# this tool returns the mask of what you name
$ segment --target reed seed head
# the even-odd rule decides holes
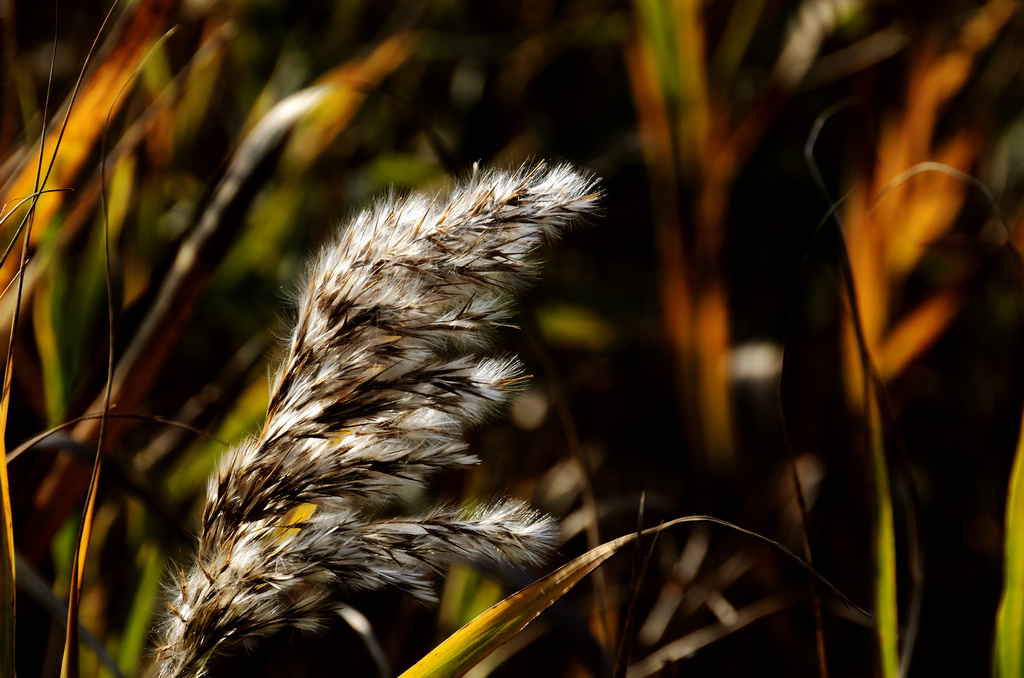
[[[521,379],[517,360],[485,356],[488,331],[502,324],[510,296],[532,272],[532,255],[544,238],[554,238],[574,220],[597,209],[594,180],[566,165],[540,165],[511,172],[478,172],[446,197],[390,196],[363,213],[311,262],[298,302],[298,316],[285,359],[276,376],[266,422],[259,434],[228,451],[210,484],[195,557],[168,591],[169,605],[158,651],[160,676],[201,676],[211,655],[251,645],[286,626],[315,631],[347,591],[394,588],[426,601],[433,598],[431,577],[453,560],[479,560],[537,565],[557,544],[556,522],[515,500],[503,500],[474,510],[440,509],[419,517],[379,518],[380,508],[439,471],[476,463],[461,434],[507,399]]]

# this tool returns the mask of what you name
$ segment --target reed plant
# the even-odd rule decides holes
[[[648,676],[666,672],[837,676],[1024,673],[1024,599],[1021,256],[1021,11],[1017,1],[919,3],[612,1],[254,3],[147,0],[105,6],[88,0],[55,6],[15,1],[0,7],[0,194],[4,257],[0,270],[0,316],[7,339],[0,426],[7,461],[0,476],[0,675],[318,675],[344,669],[351,674]],[[599,224],[542,246],[600,206]]]

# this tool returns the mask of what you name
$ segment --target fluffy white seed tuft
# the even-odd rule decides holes
[[[431,577],[456,559],[537,565],[556,544],[557,524],[518,501],[506,500],[472,511],[438,510],[423,516],[381,520],[378,508],[440,470],[476,463],[462,439],[462,432],[504,402],[521,377],[516,360],[482,357],[488,332],[508,316],[507,299],[532,272],[531,256],[544,238],[554,238],[577,217],[595,211],[597,200],[593,179],[569,167],[541,165],[512,172],[479,172],[445,197],[389,197],[358,216],[334,244],[324,248],[310,264],[286,358],[278,371],[265,425],[259,435],[228,451],[210,484],[197,555],[168,591],[169,606],[159,651],[160,676],[200,676],[211,655],[250,645],[286,626],[314,631],[333,612],[345,591],[393,588],[428,601],[434,597]]]

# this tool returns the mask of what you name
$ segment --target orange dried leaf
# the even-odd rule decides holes
[[[124,84],[128,82],[153,42],[163,31],[170,13],[177,4],[174,0],[142,0],[134,8],[132,17],[113,47],[80,91],[65,129],[58,124],[48,132],[45,145],[46,152],[55,156],[48,182],[51,186],[65,187],[73,184],[78,173],[100,137],[109,113],[117,111],[126,99],[116,96]],[[26,162],[12,181],[7,185],[0,204],[4,204],[33,193],[37,168],[35,162]],[[40,200],[36,207],[37,228],[32,231],[33,242],[43,235],[52,218],[63,203],[64,193],[59,193]],[[10,260],[0,273],[0,286],[4,286],[14,275],[16,264]]]
[[[907,365],[930,347],[948,326],[960,308],[962,300],[958,292],[946,291],[935,295],[899,321],[882,342],[876,353],[877,370],[882,380],[887,381],[899,375]]]

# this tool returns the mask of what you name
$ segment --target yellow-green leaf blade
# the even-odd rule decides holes
[[[1024,675],[1024,419],[1022,423],[1008,488],[1005,515],[1005,525],[1003,589],[996,620],[993,674],[1000,678]]]
[[[871,400],[869,407],[869,426],[871,438],[871,462],[875,492],[874,541],[875,569],[875,631],[881,665],[881,675],[885,678],[899,678],[897,575],[894,518],[890,483],[877,398],[870,394]]]
[[[424,678],[461,676],[492,652],[524,628],[542,612],[620,549],[635,539],[635,535],[629,535],[605,544],[586,553],[526,588],[500,602],[463,627],[403,674],[401,678]]]

